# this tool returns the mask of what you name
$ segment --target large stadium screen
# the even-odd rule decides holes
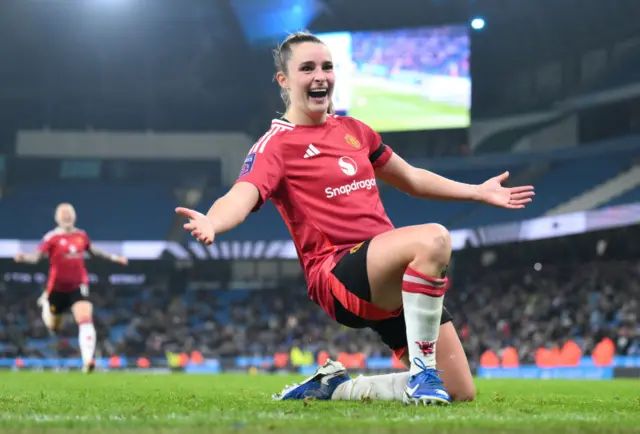
[[[470,43],[467,26],[445,26],[447,27],[404,29],[387,31],[326,33],[319,36],[331,49],[334,60],[337,84],[334,93],[334,104],[337,112],[358,118],[380,132],[457,128],[467,128],[470,121],[471,83],[469,63]]]

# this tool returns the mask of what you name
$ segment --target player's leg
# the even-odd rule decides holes
[[[476,392],[472,376],[467,357],[457,332],[452,322],[441,325],[438,343],[439,347],[436,355],[437,365],[442,371],[440,375],[450,395],[454,401],[471,401],[475,400]]]
[[[445,308],[442,316],[438,340],[437,367],[443,371],[441,377],[447,390],[454,401],[472,401],[476,395],[469,366],[463,349],[452,322],[452,317]],[[360,400],[366,398],[374,400],[394,400],[403,401],[406,395],[405,391],[409,376],[408,372],[371,376],[361,376],[343,383],[338,386],[332,396],[332,400]],[[404,317],[400,316],[377,322],[372,328],[379,334],[381,338],[400,358],[406,366],[411,366],[408,358]]]
[[[439,224],[427,224],[396,229],[374,237],[367,249],[367,270],[371,295],[371,303],[384,310],[391,312],[403,306],[410,365],[410,376],[406,390],[408,401],[430,403],[450,403],[450,397],[436,371],[436,350],[443,308],[444,295],[448,287],[446,272],[451,254],[451,246],[449,232]]]
[[[323,277],[327,290],[335,299],[335,313],[328,312],[341,324],[354,328],[371,326],[372,321],[401,316],[403,304],[405,309],[406,333],[399,331],[403,344],[391,348],[405,348],[408,341],[416,344],[409,346],[411,373],[407,386],[410,400],[426,402],[448,403],[450,398],[436,372],[435,349],[442,312],[442,301],[448,282],[444,277],[451,251],[448,231],[439,225],[422,225],[390,231],[355,247],[339,258],[329,274]],[[341,383],[350,379],[341,365],[329,362],[305,382],[304,385],[285,388],[279,399],[298,399],[322,389],[322,399],[332,398],[326,387],[322,388],[322,377],[341,379],[331,383],[333,390]]]
[[[361,401],[366,399],[388,401],[398,401],[403,402],[405,394],[405,390],[409,379],[409,371],[402,371],[404,372],[368,376],[362,375],[344,382],[338,386],[331,396],[331,400],[342,400]]]
[[[275,400],[291,399],[303,399],[307,397],[315,397],[319,399],[344,400],[360,401],[364,399],[405,402],[406,398],[406,387],[410,376],[409,371],[381,375],[367,376],[361,375],[355,378],[350,378],[344,366],[329,359],[326,364],[317,370],[314,374],[299,385],[286,386],[280,394],[273,395]],[[438,341],[437,367],[444,370],[441,376],[446,387],[453,401],[473,401],[475,397],[475,391],[469,366],[463,349],[454,327],[445,311]],[[377,328],[381,333],[382,339],[392,344],[402,345],[404,331],[403,324],[399,334],[400,338],[394,341],[393,335],[400,323],[393,320],[387,324]],[[409,367],[408,356],[406,351],[401,358]]]
[[[96,333],[93,322],[93,306],[91,302],[87,300],[80,290],[71,293],[73,298],[78,299],[72,305],[71,309],[75,320],[79,328],[79,342],[84,371],[88,373],[93,371],[95,364],[94,360],[96,344]]]
[[[41,317],[50,334],[54,335],[60,328],[63,318],[61,314],[62,313],[60,308],[56,302],[55,295],[51,301],[50,299],[51,293],[44,291],[37,302],[41,309]]]
[[[436,360],[437,368],[441,371],[440,376],[448,393],[453,401],[474,401],[476,393],[471,372],[468,361],[461,342],[455,329],[452,322],[449,321],[441,325],[437,344],[438,350],[436,356]],[[400,358],[407,368],[410,366],[409,357],[406,351]]]

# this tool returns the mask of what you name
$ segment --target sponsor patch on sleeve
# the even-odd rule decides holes
[[[250,153],[246,158],[244,162],[240,172],[239,177],[241,177],[247,174],[252,170],[255,159],[255,153]]]

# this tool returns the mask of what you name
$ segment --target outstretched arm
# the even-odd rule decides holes
[[[376,175],[383,181],[412,196],[429,199],[456,201],[476,201],[510,209],[517,209],[524,208],[525,204],[532,201],[531,197],[535,194],[532,186],[505,188],[500,184],[508,179],[509,172],[504,173],[488,180],[482,184],[476,185],[457,182],[441,176],[427,170],[414,167],[394,153],[389,161],[384,165],[376,169]]]
[[[127,265],[128,259],[125,257],[109,253],[92,245],[89,248],[89,253],[94,257],[98,257],[104,259],[124,265]]]
[[[227,194],[216,200],[209,210],[206,215],[213,225],[214,231],[217,234],[226,232],[241,224],[257,205],[260,199],[259,188],[248,182],[239,182],[232,187]]]
[[[37,263],[44,257],[44,254],[40,251],[38,250],[34,252],[26,254],[24,253],[18,253],[14,258],[15,262],[22,263],[36,264]]]
[[[250,213],[259,203],[261,199],[259,190],[256,186],[248,182],[239,182],[232,187],[227,194],[215,201],[209,210],[206,215],[194,210],[181,207],[175,209],[177,213],[189,219],[189,222],[184,224],[184,229],[191,232],[192,236],[198,240],[208,245],[212,243],[216,234],[223,233],[232,229],[242,223]]]

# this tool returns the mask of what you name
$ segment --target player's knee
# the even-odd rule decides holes
[[[439,268],[443,269],[449,264],[451,253],[451,239],[449,231],[443,226],[439,224],[427,224],[421,226],[420,233],[416,239],[418,251],[416,253],[417,256],[427,258],[430,262],[434,262]]]
[[[75,321],[79,324],[85,323],[92,322],[92,307],[91,303],[84,301],[78,302],[72,308]]]
[[[77,315],[75,318],[76,323],[80,325],[83,324],[88,324],[93,322],[92,317],[91,315]]]
[[[474,385],[470,384],[471,385],[467,385],[459,390],[450,390],[449,392],[451,397],[453,401],[460,402],[471,402],[475,400],[476,395],[476,391]]]

